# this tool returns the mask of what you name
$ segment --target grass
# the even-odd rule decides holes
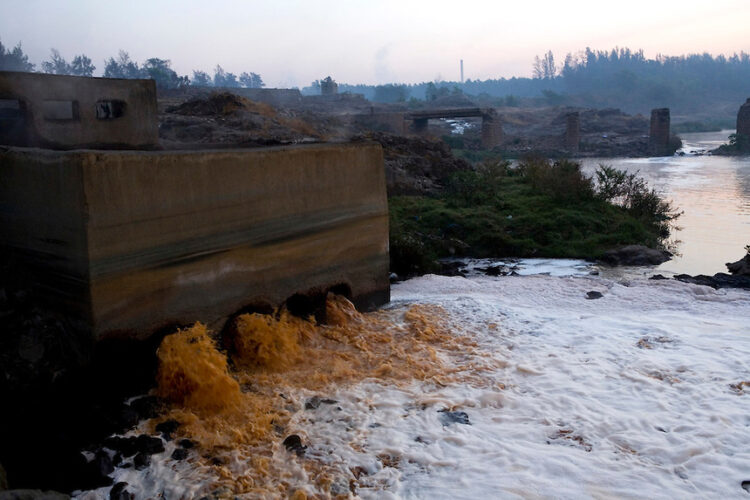
[[[437,258],[452,256],[491,257],[549,257],[597,259],[607,249],[626,244],[641,244],[651,247],[663,246],[672,222],[679,214],[642,183],[632,187],[637,178],[625,176],[613,169],[604,172],[607,193],[602,191],[599,184],[582,175],[578,164],[563,160],[554,163],[538,159],[523,161],[518,168],[511,168],[507,162],[487,162],[477,166],[475,171],[455,173],[447,183],[444,193],[438,196],[399,196],[390,198],[391,256],[391,270],[401,276],[436,271],[439,267]],[[630,194],[627,185],[628,179],[631,183]]]

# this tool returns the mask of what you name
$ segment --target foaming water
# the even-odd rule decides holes
[[[361,315],[342,297],[329,296],[325,326],[280,312],[273,316],[247,315],[240,317],[224,351],[201,324],[166,337],[160,349],[159,394],[171,401],[171,409],[159,418],[140,423],[139,432],[153,432],[156,423],[173,418],[181,423],[175,438],[187,437],[198,443],[186,461],[172,460],[173,440],[146,470],[117,469],[113,475],[140,498],[430,498],[610,498],[741,497],[750,466],[750,407],[745,393],[750,384],[750,330],[750,292],[738,290],[721,290],[673,281],[653,281],[635,278],[622,282],[582,273],[584,262],[519,262],[519,269],[550,274],[520,276],[420,277],[393,286],[391,304],[383,311]],[[294,433],[306,448],[288,450],[281,442]],[[106,499],[108,488],[80,495]],[[604,294],[599,300],[586,299],[591,290]]]
[[[680,255],[658,267],[655,271],[664,273],[712,274],[726,271],[724,264],[742,258],[744,246],[750,242],[750,157],[697,156],[693,153],[713,149],[727,141],[727,137],[733,130],[711,133],[683,134],[684,146],[682,150],[685,156],[631,159],[587,159],[582,161],[585,172],[592,173],[601,162],[629,172],[637,172],[648,181],[650,185],[671,199],[685,213],[676,222],[683,229],[672,236],[679,241],[677,248]]]

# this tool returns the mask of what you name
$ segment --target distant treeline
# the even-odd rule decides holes
[[[481,80],[425,82],[415,84],[357,85],[338,83],[338,91],[362,94],[369,100],[386,103],[429,101],[452,95],[466,95],[492,106],[543,105],[568,105],[601,108],[612,107],[633,113],[648,113],[653,107],[671,107],[673,113],[718,118],[726,122],[750,94],[750,54],[743,52],[727,58],[723,55],[697,54],[676,57],[660,56],[648,60],[641,51],[616,48],[609,51],[595,51],[587,48],[576,54],[567,54],[562,64],[556,64],[552,50],[533,60],[533,78],[505,78]],[[111,57],[104,62],[103,76],[121,78],[154,78],[159,88],[177,88],[187,86],[243,87],[258,88],[265,86],[261,76],[252,72],[243,72],[238,76],[217,65],[212,74],[196,69],[191,77],[178,75],[167,59],[151,58],[140,64],[131,60],[127,52],[120,51],[117,57]],[[41,70],[48,73],[92,76],[96,68],[85,54],[75,56],[69,64],[56,49],[52,49],[50,59],[41,63]],[[0,70],[34,71],[35,67],[23,52],[20,45],[7,49],[0,42]],[[320,80],[302,89],[303,94],[320,94]]]
[[[534,78],[507,78],[481,80],[426,82],[416,84],[354,85],[339,82],[339,92],[359,93],[376,102],[408,102],[412,100],[432,100],[448,95],[461,93],[483,99],[495,105],[516,105],[520,102],[543,105],[575,105],[591,107],[615,107],[630,112],[648,113],[653,107],[671,107],[675,112],[693,113],[713,110],[715,115],[729,116],[750,94],[750,54],[743,52],[730,57],[695,54],[677,57],[659,56],[654,59],[646,59],[642,50],[616,49],[609,51],[594,51],[589,48],[577,54],[568,54],[561,65],[556,65],[552,51],[533,61]],[[317,90],[314,85],[303,89],[302,93],[312,93]]]
[[[109,78],[154,79],[158,88],[165,89],[181,88],[189,85],[207,87],[234,87],[261,88],[265,86],[260,74],[243,72],[238,76],[223,69],[220,65],[216,65],[212,77],[205,71],[195,70],[192,77],[178,75],[171,67],[171,60],[156,58],[150,58],[141,64],[131,60],[128,53],[121,50],[116,58],[112,57],[104,61],[103,76]],[[93,76],[96,66],[92,65],[92,60],[84,54],[75,56],[70,63],[53,47],[49,60],[41,62],[41,73],[82,76]],[[11,49],[4,47],[0,40],[0,70],[31,72],[35,70],[36,65],[30,62],[27,55],[23,53],[20,43]]]

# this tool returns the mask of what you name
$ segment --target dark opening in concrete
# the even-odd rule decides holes
[[[70,100],[44,100],[42,103],[42,114],[44,119],[52,121],[67,121],[78,120],[80,116],[78,102]]]
[[[121,100],[102,100],[96,102],[96,118],[102,120],[116,119],[125,115],[126,103]]]

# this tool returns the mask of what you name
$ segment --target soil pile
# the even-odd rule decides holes
[[[451,174],[464,170],[471,170],[471,165],[463,159],[456,158],[452,153],[450,147],[443,141],[417,137],[406,137],[392,134],[377,132],[371,132],[354,137],[355,140],[372,140],[380,143],[384,151],[387,188],[389,196],[398,195],[429,194],[442,190],[445,182]]]
[[[199,95],[179,104],[167,107],[160,115],[160,140],[166,149],[239,146],[240,147],[324,141],[331,127],[320,121],[313,125],[311,121],[288,110],[278,110],[268,104],[256,102],[229,92],[219,92]]]

